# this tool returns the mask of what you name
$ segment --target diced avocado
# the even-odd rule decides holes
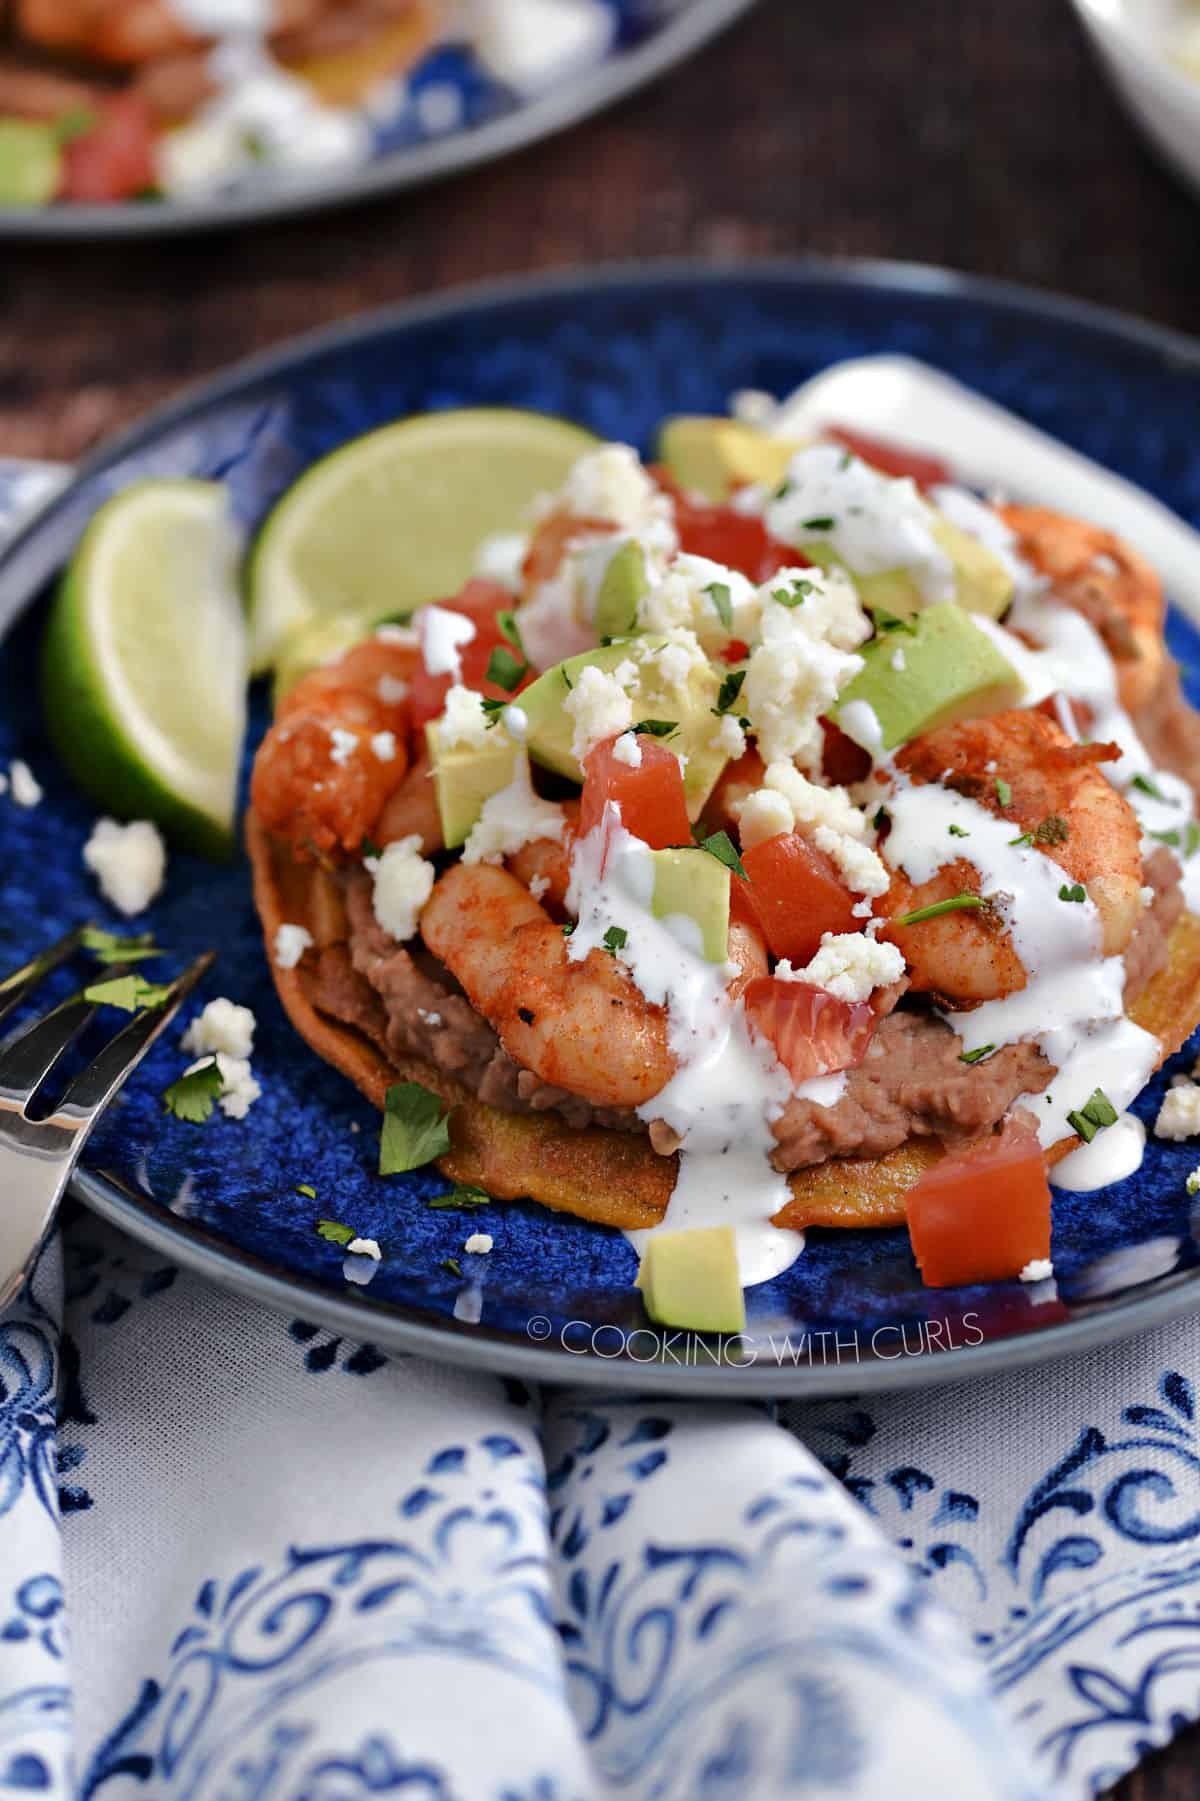
[[[726,752],[712,746],[716,728],[715,714],[721,679],[707,662],[693,665],[685,688],[680,689],[663,677],[654,658],[669,644],[664,637],[648,634],[584,652],[546,671],[520,695],[519,703],[528,720],[526,744],[533,760],[579,783],[584,775],[571,750],[576,722],[564,705],[584,669],[592,666],[610,675],[624,662],[634,663],[639,679],[627,689],[632,703],[634,725],[643,720],[674,722],[678,729],[663,740],[671,750],[685,756],[684,785],[690,819],[697,818],[727,760]]]
[[[722,417],[680,416],[667,420],[659,432],[658,457],[682,488],[718,502],[727,499],[732,489],[747,484],[761,484],[773,489],[780,485],[791,459],[802,443],[775,438],[743,421]]]
[[[908,626],[883,629],[861,649],[865,668],[841,691],[836,718],[853,737],[854,703],[864,703],[875,714],[882,732],[882,748],[889,751],[917,736],[960,719],[985,715],[1019,704],[1025,690],[1021,677],[990,639],[960,607],[944,603],[919,612]]]
[[[702,954],[709,963],[724,963],[729,956],[728,945],[731,871],[708,851],[698,848],[673,848],[650,852],[655,868],[655,883],[651,901],[651,913],[658,918],[665,919],[673,915],[683,915],[696,926],[701,940]]]
[[[1009,571],[990,549],[935,511],[930,524],[931,535],[952,561],[955,584],[955,603],[963,610],[999,619],[1012,599],[1014,584]],[[913,573],[904,567],[866,575],[851,573],[864,607],[880,606],[902,618],[911,618],[927,604]],[[817,541],[803,544],[804,555],[826,570],[840,566],[840,559],[829,542]]]
[[[647,1314],[657,1323],[703,1332],[738,1333],[745,1329],[746,1319],[744,1295],[739,1275],[734,1227],[726,1225],[681,1231],[657,1231],[648,1236],[636,1284],[642,1289]]]
[[[594,627],[598,637],[617,637],[635,633],[638,628],[638,603],[648,587],[645,553],[636,541],[630,540],[621,545],[611,558],[597,594],[594,612]]]
[[[478,821],[486,800],[509,785],[513,778],[520,747],[498,726],[489,731],[487,742],[481,747],[458,744],[444,748],[437,721],[426,725],[426,736],[432,760],[435,789],[446,849],[453,849],[463,844]]]
[[[370,634],[370,627],[358,614],[338,613],[303,625],[288,635],[279,651],[272,691],[273,705],[277,711],[283,699],[300,680],[314,669],[338,657]]]

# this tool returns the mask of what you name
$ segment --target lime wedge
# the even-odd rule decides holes
[[[122,818],[151,818],[177,845],[222,858],[232,851],[238,769],[245,722],[246,645],[237,574],[239,544],[221,485],[200,481],[149,480],[135,485],[104,505],[93,518],[65,573],[52,606],[43,648],[42,685],[48,728],[66,768],[100,805]]]
[[[487,536],[520,526],[530,503],[539,493],[559,487],[574,462],[598,441],[590,433],[556,417],[508,409],[466,409],[419,415],[355,439],[316,463],[283,497],[265,522],[254,550],[249,575],[252,664],[256,674],[274,666],[285,640],[299,627],[332,614],[354,614],[366,623],[454,594],[472,574],[477,547]]]

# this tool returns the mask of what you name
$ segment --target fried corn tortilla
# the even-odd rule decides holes
[[[620,1229],[650,1228],[662,1219],[675,1183],[678,1158],[655,1154],[647,1137],[593,1127],[579,1130],[550,1114],[513,1115],[486,1104],[431,1063],[419,1058],[387,1059],[363,1034],[319,1011],[312,1000],[312,976],[302,963],[292,969],[279,969],[270,953],[279,925],[304,925],[320,947],[335,942],[340,926],[324,908],[319,870],[295,861],[288,847],[271,838],[251,811],[245,827],[256,901],[278,994],[293,1026],[316,1053],[346,1076],[381,1110],[388,1087],[397,1082],[417,1081],[449,1102],[451,1149],[438,1166],[451,1180],[477,1185],[498,1199],[530,1198],[548,1207]],[[780,1227],[883,1227],[904,1224],[907,1192],[943,1151],[934,1139],[916,1138],[880,1159],[838,1159],[796,1172],[789,1179],[793,1197],[774,1219]],[[1168,960],[1130,1009],[1130,1018],[1161,1041],[1161,1061],[1178,1051],[1200,1020],[1200,918],[1185,914],[1170,932]],[[1048,1153],[1052,1163],[1079,1145],[1072,1135]]]

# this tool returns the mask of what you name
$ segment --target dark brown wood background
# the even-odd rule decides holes
[[[1065,0],[916,0],[763,0],[758,10],[689,65],[603,117],[507,162],[423,193],[240,235],[126,245],[0,246],[0,454],[69,458],[183,383],[292,334],[384,302],[491,275],[613,259],[690,255],[725,260],[806,252],[925,261],[1066,291],[1190,330],[1200,328],[1200,208],[1147,156],[1099,80]],[[1200,1796],[1200,1729],[1194,1729],[1119,1788],[1120,1801],[1177,1801]]]

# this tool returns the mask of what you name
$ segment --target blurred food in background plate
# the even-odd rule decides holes
[[[253,181],[305,182],[366,163],[380,151],[473,126],[581,73],[686,8],[690,0],[0,0],[0,206],[38,208],[58,202],[109,204],[139,198],[196,202]]]
[[[1200,0],[1072,0],[1075,8],[1116,92],[1150,144],[1183,179],[1200,192]]]

